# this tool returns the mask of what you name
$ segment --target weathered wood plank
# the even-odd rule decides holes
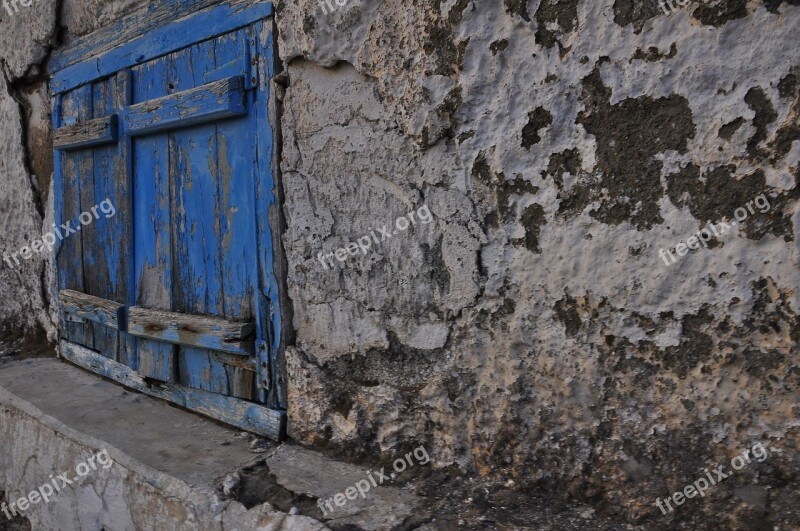
[[[53,138],[53,145],[55,150],[66,150],[84,148],[96,146],[117,141],[117,115],[112,115],[104,117],[90,120],[85,122],[69,126],[62,127],[54,131]]]
[[[182,128],[246,114],[246,109],[242,76],[236,76],[207,84],[195,88],[134,105],[123,112],[126,134],[137,136],[173,129]]]
[[[67,234],[68,230],[60,230],[63,237],[62,248],[59,254],[58,267],[63,276],[62,289],[71,289],[82,293],[86,291],[83,264],[84,256],[82,236],[80,232],[80,224],[78,219],[84,199],[87,174],[91,176],[93,164],[91,150],[63,151],[62,162],[63,181],[68,185],[63,187],[64,195],[62,221],[70,223],[70,229],[77,232]],[[61,122],[63,123],[70,119],[80,122],[91,120],[91,87],[85,85],[63,96]],[[67,322],[64,331],[66,338],[90,348],[94,347],[93,331],[89,323]]]
[[[256,117],[257,151],[256,185],[259,281],[256,301],[257,321],[260,327],[258,338],[264,341],[265,347],[258,350],[259,388],[262,401],[270,406],[284,408],[286,404],[285,367],[283,353],[291,332],[291,305],[284,289],[287,267],[284,255],[281,251],[283,229],[285,222],[282,215],[279,158],[275,156],[275,148],[281,141],[275,137],[281,133],[277,121],[278,113],[272,82],[276,66],[272,25],[269,21],[260,21],[256,26],[256,46],[258,61],[258,89],[256,93]]]
[[[220,246],[218,230],[219,205],[217,183],[214,173],[217,165],[216,154],[216,124],[210,122],[192,127],[174,130],[169,133],[170,154],[170,183],[173,188],[172,221],[173,254],[176,258],[174,272],[177,281],[173,284],[173,309],[180,313],[222,316]],[[191,387],[228,395],[231,391],[226,367],[212,356],[212,351],[181,344],[178,349],[179,378],[181,383]],[[171,53],[168,62],[168,76],[177,92],[186,92],[202,85],[204,74],[215,67],[214,39]]]
[[[254,347],[253,341],[255,326],[251,323],[232,322],[220,318],[177,313],[134,306],[128,310],[128,332],[136,336],[177,344],[244,355],[252,355]]]
[[[118,23],[114,34],[114,26],[82,40],[62,51],[50,60],[49,72],[54,73],[49,89],[55,93],[64,92],[93,80],[110,75],[119,70],[137,65],[191,45],[200,38],[210,38],[239,28],[271,15],[273,11],[272,3],[235,0],[222,5],[209,7],[179,20],[175,13],[181,14],[174,3],[145,12],[141,12]],[[191,2],[201,6],[207,2]]]
[[[185,408],[221,421],[236,427],[279,441],[284,439],[286,431],[286,413],[250,402],[197,389],[187,389],[179,385],[160,382],[149,382],[125,365],[102,356],[94,351],[68,341],[61,340],[60,351],[64,358],[77,365],[118,382],[130,388],[174,403]]]
[[[113,178],[117,152],[115,144],[93,145],[91,149],[93,157],[91,174],[85,176],[85,187],[82,183],[82,211],[87,212],[94,212],[89,224],[82,225],[81,236],[83,240],[84,262],[84,293],[110,301],[125,301],[116,297],[114,289],[112,261],[119,256],[113,256],[110,251],[116,240],[111,228],[119,219],[113,209],[115,204],[110,200],[115,189]],[[104,79],[91,84],[92,96],[92,116],[94,120],[102,120],[110,117],[114,114],[113,101],[112,80]],[[118,339],[118,330],[112,329],[98,322],[91,322],[91,326],[94,338],[94,349],[107,357],[117,359]],[[108,217],[114,211],[114,216]]]
[[[121,304],[105,299],[68,289],[60,291],[59,298],[62,309],[65,313],[84,319],[90,320],[99,323],[115,330],[125,330],[126,326],[125,311],[125,306]]]
[[[109,272],[115,300],[123,301],[127,304],[135,304],[135,279],[133,273],[133,261],[129,258],[134,256],[133,227],[132,213],[134,209],[134,202],[132,174],[132,139],[119,130],[120,138],[116,146],[116,161],[113,178],[107,181],[110,189],[107,195],[112,200],[117,212],[111,220],[113,236],[107,244]],[[130,69],[125,69],[113,77],[113,108],[118,112],[132,104],[132,86]],[[137,371],[138,359],[136,348],[136,339],[125,332],[120,332],[118,350],[116,359]]]
[[[215,184],[219,207],[215,228],[220,244],[221,265],[218,284],[223,315],[226,319],[249,322],[254,320],[253,297],[258,285],[257,260],[253,251],[256,247],[256,217],[254,191],[254,159],[256,155],[256,115],[252,111],[240,119],[218,122],[214,154],[210,154],[217,162],[211,180]],[[250,49],[254,30],[252,26],[218,37],[213,41],[217,66],[239,60],[250,55],[245,51]],[[227,366],[231,395],[248,399],[256,399],[255,373]]]
[[[137,305],[172,310],[173,264],[171,222],[171,187],[169,173],[170,154],[167,135],[152,135],[135,139],[132,149],[133,162],[134,202],[135,287],[133,291]],[[173,344],[142,338],[137,339],[138,371],[143,376],[175,383],[177,369],[176,348]],[[168,95],[167,58],[164,57],[132,69],[133,79],[133,104]]]

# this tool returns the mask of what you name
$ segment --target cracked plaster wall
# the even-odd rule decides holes
[[[277,2],[280,51],[288,76],[282,124],[288,277],[298,341],[288,354],[290,431],[298,440],[357,454],[393,453],[421,442],[431,447],[439,465],[454,463],[487,477],[513,478],[521,488],[599,502],[609,511],[636,520],[659,513],[653,501],[683,487],[702,467],[725,462],[742,449],[765,440],[773,450],[767,462],[736,475],[698,509],[733,525],[754,525],[765,511],[772,525],[797,526],[800,429],[800,294],[800,187],[800,61],[797,54],[800,13],[797,0],[691,2],[668,16],[652,0],[350,1],[326,16],[315,1]],[[339,248],[425,203],[436,223],[418,225],[374,247],[375,251],[325,270],[316,256]],[[763,192],[772,210],[751,215],[740,227],[667,268],[657,253],[687,239],[710,221],[719,222]]]

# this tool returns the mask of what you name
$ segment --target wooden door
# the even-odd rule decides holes
[[[152,394],[157,394],[252,430],[280,434],[284,423],[282,391],[279,387],[280,306],[273,266],[273,229],[268,221],[275,206],[275,184],[271,174],[272,138],[268,116],[269,78],[272,74],[272,36],[268,20],[257,21],[165,53],[58,94],[54,111],[58,210],[69,218],[107,199],[117,212],[83,227],[78,237],[65,238],[58,253],[63,313],[62,349],[73,361]],[[252,412],[246,402],[268,404],[273,410]]]

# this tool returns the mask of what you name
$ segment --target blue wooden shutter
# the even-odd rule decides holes
[[[269,80],[273,73],[272,37],[264,3],[230,14],[230,6],[220,6],[173,23],[173,32],[167,33],[167,49],[155,50],[146,46],[147,36],[85,63],[70,64],[55,75],[52,85],[58,89],[54,106],[57,215],[74,216],[109,197],[117,211],[114,217],[99,219],[63,241],[58,256],[63,312],[61,352],[70,360],[129,385],[253,431],[280,438],[285,428],[284,397],[280,375],[281,314],[278,284],[273,269],[275,257],[270,211],[277,208],[271,166],[273,139],[268,118]],[[187,31],[196,33],[212,20],[212,36],[192,44],[181,41]],[[150,51],[134,59],[123,48]],[[254,408],[250,403],[270,406]]]

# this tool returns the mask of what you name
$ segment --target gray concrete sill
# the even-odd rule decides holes
[[[406,489],[390,486],[374,488],[368,498],[348,501],[346,506],[324,516],[317,507],[317,499],[328,499],[366,477],[363,469],[287,443],[278,445],[105,380],[57,358],[14,359],[0,363],[0,492],[6,492],[5,501],[14,501],[50,481],[49,476],[76,470],[76,466],[105,448],[115,463],[108,468],[94,470],[44,504],[40,503],[23,512],[34,529],[126,530],[213,529],[325,530],[326,523],[334,528],[378,530],[395,528],[420,509],[419,499]],[[0,511],[0,530],[4,529],[5,517]]]
[[[250,441],[239,432],[163,402],[131,391],[56,359],[39,358],[7,362],[0,366],[0,490],[6,492],[6,500],[13,501],[51,481],[49,475],[76,471],[76,466],[103,449],[107,450],[115,464],[106,469],[99,467],[55,495],[47,504],[38,503],[23,513],[34,529],[221,529],[283,529],[320,530],[328,528],[308,516],[286,514],[265,502],[249,509],[237,501],[225,498],[217,488],[226,476],[246,466],[259,456],[249,451]],[[6,517],[0,512],[0,528],[4,528]]]

